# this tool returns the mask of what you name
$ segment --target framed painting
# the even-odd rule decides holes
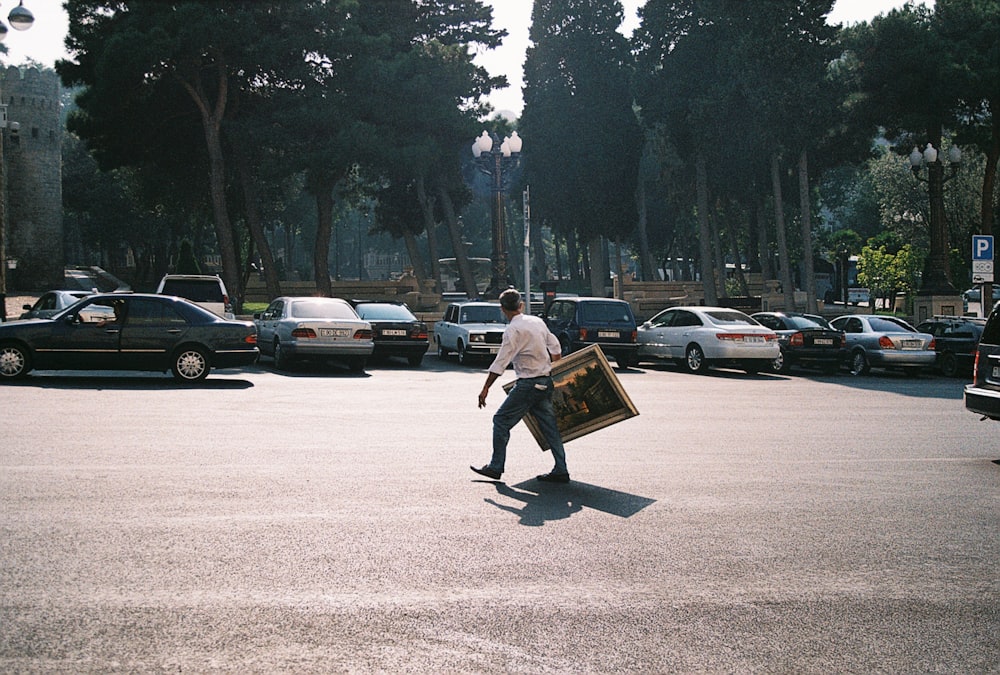
[[[592,345],[584,349],[571,354],[554,363],[551,372],[554,384],[553,405],[559,429],[564,443],[624,420],[639,415],[638,411],[625,391],[599,346]],[[549,445],[545,440],[534,417],[529,413],[523,420],[542,449],[548,451]],[[510,381],[502,386],[508,394],[515,383]]]

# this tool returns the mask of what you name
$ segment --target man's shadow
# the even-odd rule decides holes
[[[547,521],[565,519],[587,507],[625,518],[630,517],[656,500],[576,481],[566,484],[545,484],[535,481],[527,481],[512,487],[498,481],[493,483],[499,495],[523,502],[523,506],[519,508],[514,506],[502,504],[489,497],[483,500],[502,510],[520,516],[519,524],[527,526],[542,526]]]

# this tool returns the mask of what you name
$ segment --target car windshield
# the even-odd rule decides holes
[[[290,316],[301,319],[356,319],[357,317],[352,308],[348,305],[343,303],[326,301],[322,299],[296,300],[291,305]]]
[[[738,311],[710,311],[705,313],[712,323],[720,326],[733,325],[760,325],[750,317]]]
[[[581,321],[588,323],[601,323],[628,322],[632,320],[628,305],[623,303],[597,302],[582,302],[580,309]]]
[[[356,309],[361,318],[369,320],[388,320],[411,321],[416,319],[404,305],[372,303],[357,304]]]
[[[873,332],[914,332],[916,330],[901,320],[890,317],[871,317],[868,322]]]
[[[789,316],[786,320],[790,327],[798,329],[830,328],[826,321],[819,317]]]
[[[460,323],[504,323],[504,316],[499,305],[480,305],[478,306],[470,306],[462,308],[460,314]]]

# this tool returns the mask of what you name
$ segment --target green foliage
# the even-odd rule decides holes
[[[189,239],[183,239],[180,243],[175,271],[178,274],[201,274],[201,268],[194,251],[192,243]]]

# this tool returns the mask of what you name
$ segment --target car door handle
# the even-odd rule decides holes
[[[172,328],[174,329],[168,329],[166,332],[169,334],[177,334],[181,333],[181,330],[176,328]]]

